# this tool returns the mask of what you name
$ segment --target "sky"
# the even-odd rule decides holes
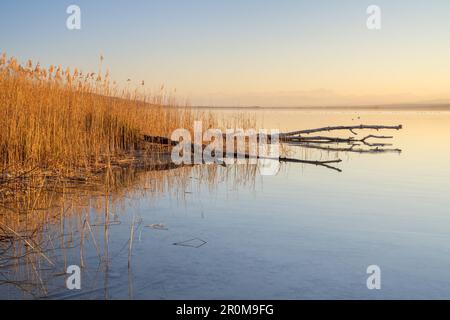
[[[0,7],[0,51],[16,57],[23,61],[30,59],[45,66],[53,64],[94,72],[98,70],[100,53],[104,56],[103,70],[109,69],[113,79],[124,84],[129,77],[136,84],[144,80],[149,90],[156,90],[162,84],[180,100],[195,105],[226,106],[273,106],[368,105],[406,103],[450,102],[450,1],[446,0],[339,0],[289,0],[229,0],[225,1],[207,0],[58,0],[2,0]],[[78,5],[81,10],[81,30],[67,30],[67,7],[72,4]],[[365,24],[369,16],[366,11],[369,5],[378,5],[381,10],[381,30],[369,30]]]

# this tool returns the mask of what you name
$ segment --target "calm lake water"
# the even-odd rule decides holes
[[[448,141],[450,137],[450,112],[333,110],[310,111],[300,110],[252,110],[244,112],[256,115],[259,125],[268,129],[277,128],[283,131],[332,125],[371,124],[403,125],[404,129],[398,132],[384,131],[378,134],[394,135],[392,148],[401,148],[401,153],[366,154],[315,150],[293,146],[290,157],[312,160],[343,159],[342,163],[336,165],[342,172],[307,164],[282,164],[277,175],[261,176],[257,169],[245,166],[215,167],[207,166],[173,171],[171,181],[163,181],[158,193],[152,189],[152,176],[142,176],[134,189],[111,197],[101,197],[84,205],[85,213],[68,216],[63,222],[46,225],[43,238],[63,228],[65,236],[45,252],[57,266],[51,268],[43,258],[38,266],[26,261],[18,265],[0,269],[1,280],[17,281],[0,285],[0,298],[104,299],[323,299],[450,298],[450,153]],[[81,276],[81,290],[67,290],[65,272],[67,265],[80,265],[82,259],[84,265]],[[378,265],[381,269],[381,290],[367,290],[368,265]],[[80,215],[87,216],[90,222],[87,227]],[[132,232],[133,238],[131,260],[129,241]],[[221,110],[226,117],[234,111]],[[31,278],[36,284],[36,288],[30,289]],[[363,130],[362,136],[373,132]],[[348,131],[342,136],[352,136]]]

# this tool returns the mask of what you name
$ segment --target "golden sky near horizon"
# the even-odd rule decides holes
[[[259,105],[271,106],[371,105],[405,103],[450,102],[450,1],[434,0],[391,1],[377,0],[380,10],[380,30],[369,30],[366,23],[370,15],[366,11],[371,2],[354,0],[342,1],[295,1],[291,0],[259,2],[254,0],[218,2],[204,1],[151,1],[137,0],[132,3],[122,0],[112,2],[104,0],[92,1],[81,0],[77,2],[81,11],[81,30],[66,29],[66,4],[45,0],[37,3],[5,2],[0,13],[0,51],[16,56],[23,61],[30,58],[47,66],[51,64],[81,68],[86,71],[97,71],[100,52],[104,55],[104,70],[109,69],[113,78],[123,85],[129,77],[136,86],[144,79],[149,91],[158,89],[164,83],[171,93],[176,88],[179,101],[188,100],[192,105],[235,106]]]

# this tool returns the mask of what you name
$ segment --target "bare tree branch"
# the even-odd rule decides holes
[[[366,125],[360,124],[362,125],[350,126],[331,126],[319,128],[302,130],[285,133],[281,133],[279,137],[288,137],[297,135],[308,134],[327,131],[342,130],[348,130],[354,134],[356,135],[355,130],[369,129],[378,130],[388,129],[389,130],[398,130],[402,129],[402,125],[391,126],[379,125]]]

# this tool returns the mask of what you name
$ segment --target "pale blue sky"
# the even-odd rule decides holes
[[[162,83],[171,88],[177,88],[180,99],[188,98],[193,104],[282,105],[361,104],[417,101],[450,98],[450,0],[375,1],[355,0],[266,1],[246,0],[210,1],[188,0],[95,0],[51,1],[3,0],[0,7],[0,50],[24,60],[30,58],[44,65],[54,64],[96,71],[100,52],[106,57],[104,63],[111,71],[112,77],[120,82],[130,78],[137,83],[144,79],[150,88],[156,88]],[[80,5],[82,14],[82,31],[70,31],[66,29],[66,7],[71,4]],[[382,10],[382,30],[372,32],[366,28],[366,8],[371,4],[379,5]]]

